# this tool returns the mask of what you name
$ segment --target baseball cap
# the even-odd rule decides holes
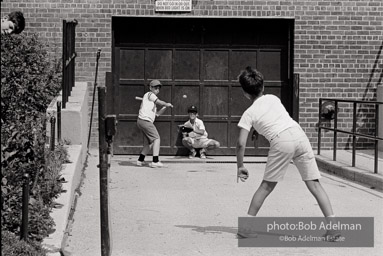
[[[195,113],[199,112],[198,111],[196,106],[193,105],[188,108],[188,113],[194,112]]]
[[[158,80],[152,80],[149,85],[152,87],[156,87],[157,86],[161,87],[162,85],[160,81]]]

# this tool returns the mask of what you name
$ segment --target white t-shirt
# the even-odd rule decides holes
[[[146,120],[152,122],[154,122],[156,113],[157,111],[156,105],[155,103],[158,98],[153,92],[148,92],[144,94],[141,104],[139,112],[139,119]]]
[[[207,138],[208,136],[208,132],[207,134],[206,129],[204,125],[203,121],[197,118],[196,117],[194,124],[191,124],[190,120],[184,123],[184,126],[191,127],[194,129],[204,130],[205,131],[203,135],[198,134],[194,132],[190,132],[189,135],[189,137],[197,139]]]
[[[288,113],[278,97],[270,94],[271,95],[264,95],[257,99],[243,114],[237,126],[244,129],[250,131],[252,126],[260,134],[262,135],[269,141],[279,134],[279,133],[288,128],[299,125],[296,121],[292,119]]]

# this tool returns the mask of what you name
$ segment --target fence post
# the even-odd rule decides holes
[[[61,142],[61,101],[57,101],[57,136],[58,142]]]
[[[66,106],[66,103],[68,99],[67,80],[66,64],[67,58],[67,33],[67,28],[66,24],[67,24],[66,20],[63,20],[62,39],[62,92],[63,108],[67,107]]]
[[[55,125],[56,119],[53,115],[50,120],[51,124],[51,131],[50,146],[50,150],[53,151],[54,151],[55,147]]]
[[[28,240],[28,219],[29,195],[29,183],[30,179],[29,174],[25,173],[23,176],[23,181],[22,200],[22,219],[21,228],[20,239]]]
[[[355,132],[356,134],[357,116],[357,104],[355,101],[353,104],[353,119],[352,134],[353,132],[352,139],[352,167],[355,167],[356,163],[356,137]]]
[[[375,140],[374,147],[374,173],[377,174],[378,172],[379,164],[378,159],[379,161],[379,140]],[[379,131],[379,108],[380,108],[379,104],[375,104],[375,138],[377,138],[380,136],[377,134],[381,133]]]
[[[100,183],[100,210],[101,232],[101,256],[110,256],[110,242],[109,223],[109,219],[108,212],[109,214],[108,195],[108,177],[109,165],[107,147],[108,149],[106,138],[106,127],[105,123],[106,117],[106,108],[105,104],[106,100],[106,91],[105,87],[98,87],[98,104],[99,132],[99,165],[100,173],[99,171]]]
[[[321,121],[321,117],[322,113],[321,114],[322,104],[322,100],[320,97],[319,102],[319,113],[318,117],[319,115],[318,126],[318,139],[317,154],[320,155],[321,147],[321,130],[322,132],[321,125],[322,125]]]
[[[89,151],[89,147],[91,135],[92,126],[93,118],[93,114],[95,98],[96,89],[97,85],[98,67],[101,51],[101,49],[98,49],[96,56],[96,65],[95,80],[93,89],[92,104],[90,120],[89,130],[88,139],[87,147]]]
[[[334,126],[334,130],[333,153],[333,160],[336,161],[337,151],[337,138],[338,116],[338,101],[335,100],[335,111]]]
[[[55,147],[55,125],[56,119],[53,115],[50,119],[51,127],[51,131],[50,146],[50,150],[53,151],[54,151]]]
[[[379,104],[379,113],[377,113],[378,117],[378,127],[380,127],[377,134],[378,134],[378,137],[382,138],[383,136],[383,105],[381,104]],[[383,84],[381,84],[377,86],[377,101],[382,102],[383,102]],[[379,141],[379,145],[378,147],[379,151],[383,152],[383,141]]]
[[[73,86],[74,86],[75,76],[75,59],[77,55],[75,51],[75,28],[78,23],[77,20],[69,21],[63,20],[62,39],[63,37],[62,44],[62,102],[62,107],[65,108]]]

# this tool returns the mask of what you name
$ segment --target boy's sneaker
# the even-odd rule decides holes
[[[144,161],[140,161],[138,159],[136,165],[138,166],[142,166],[146,163]]]
[[[196,151],[195,150],[191,150],[189,154],[189,158],[191,159],[195,157],[196,155]]]
[[[205,150],[202,149],[200,152],[200,158],[202,159],[206,159],[206,154]]]
[[[163,167],[163,164],[160,162],[152,162],[148,165],[152,168],[158,168]]]

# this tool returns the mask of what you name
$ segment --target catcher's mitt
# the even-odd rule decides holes
[[[181,126],[180,127],[180,131],[183,133],[189,133],[193,131],[193,129],[189,127]]]

